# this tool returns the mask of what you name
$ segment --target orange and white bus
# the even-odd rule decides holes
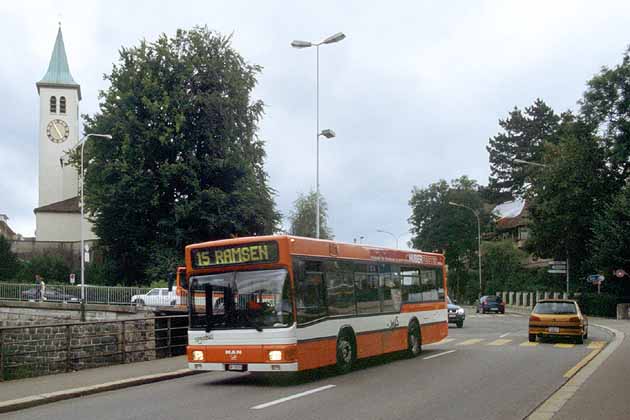
[[[420,352],[422,345],[440,341],[448,335],[444,255],[414,251],[406,251],[290,236],[261,236],[207,242],[187,246],[185,250],[190,322],[187,352],[189,367],[196,370],[237,371],[301,371],[335,364],[340,371],[348,371],[357,359],[403,350],[416,357]]]

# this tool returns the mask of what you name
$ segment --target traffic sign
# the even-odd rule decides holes
[[[549,268],[548,273],[555,274],[566,274],[566,269],[550,269]]]
[[[618,269],[614,271],[614,275],[619,278],[622,278],[627,275],[627,274],[624,269]]]
[[[551,266],[556,265],[561,265],[566,267],[566,261],[552,261],[547,264]]]
[[[587,281],[590,283],[600,283],[604,281],[605,279],[604,275],[594,274],[592,275],[587,276]]]
[[[71,284],[75,284],[75,281],[76,277],[74,273],[70,273],[69,278],[69,280]]]

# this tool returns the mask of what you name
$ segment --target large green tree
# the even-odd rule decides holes
[[[614,198],[611,203],[606,204],[596,216],[593,224],[592,253],[593,266],[599,268],[600,272],[604,273],[607,279],[606,286],[621,295],[630,296],[630,285],[627,277],[619,279],[612,276],[613,270],[623,269],[630,274],[630,187],[626,186]]]
[[[478,245],[477,240],[477,219],[471,210],[450,205],[451,202],[467,206],[480,216],[482,228],[486,225],[489,216],[483,212],[483,207],[478,184],[467,176],[463,176],[449,183],[443,179],[424,188],[414,187],[410,201],[412,214],[408,220],[411,225],[412,241],[413,248],[429,251],[445,252],[446,262],[449,266],[449,287],[453,296],[466,299],[477,296],[479,291],[477,274],[470,271],[478,269],[477,258]]]
[[[230,39],[200,26],[190,30],[178,30],[174,38],[163,35],[154,42],[141,41],[137,46],[121,49],[119,61],[105,78],[111,85],[101,93],[100,113],[86,118],[85,132],[90,133],[107,133],[113,136],[112,140],[93,139],[87,146],[86,205],[94,220],[95,230],[107,255],[115,261],[119,273],[127,284],[147,281],[145,272],[163,263],[167,270],[180,261],[185,244],[242,235],[271,234],[279,220],[264,167],[264,143],[257,135],[258,124],[263,113],[263,101],[251,99],[261,67],[247,62],[231,45]]]
[[[294,208],[289,215],[290,229],[290,233],[293,235],[316,238],[316,218],[317,192],[311,191],[307,194],[300,194],[298,198],[294,201]],[[320,212],[319,218],[320,224],[320,239],[333,239],[334,237],[332,230],[328,225],[328,208],[326,200],[320,192],[319,196]]]
[[[489,181],[489,190],[493,192],[495,200],[505,199],[509,196],[522,196],[527,189],[528,177],[531,171],[529,167],[521,165],[515,165],[513,161],[517,159],[534,162],[541,162],[544,142],[550,138],[558,129],[560,118],[543,100],[537,99],[531,107],[526,107],[523,111],[515,107],[506,119],[498,121],[502,131],[489,140],[489,144],[486,148],[489,154],[491,175]]]
[[[610,172],[605,163],[606,151],[601,140],[593,131],[590,125],[578,119],[572,120],[565,118],[563,125],[559,130],[557,144],[549,143],[545,146],[544,159],[544,167],[537,168],[536,182],[532,183],[530,212],[532,220],[531,228],[532,234],[528,242],[528,248],[540,256],[561,259],[569,258],[569,263],[575,276],[580,276],[588,273],[592,238],[592,226],[597,210],[605,204],[609,198],[613,184],[610,179]]]
[[[611,68],[605,67],[587,83],[588,87],[581,102],[581,113],[584,119],[601,132],[607,148],[607,164],[621,185],[630,178],[630,47],[624,52],[621,64]]]

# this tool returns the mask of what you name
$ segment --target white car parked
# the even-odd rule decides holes
[[[131,303],[140,306],[174,306],[177,302],[177,298],[175,290],[169,292],[168,288],[154,288],[145,294],[132,296]]]

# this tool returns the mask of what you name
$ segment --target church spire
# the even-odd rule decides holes
[[[79,100],[81,96],[79,84],[74,80],[70,72],[64,45],[61,27],[59,27],[56,39],[47,72],[42,79],[37,83],[38,91],[41,86],[51,86],[60,85],[64,87],[76,87],[79,91]]]

